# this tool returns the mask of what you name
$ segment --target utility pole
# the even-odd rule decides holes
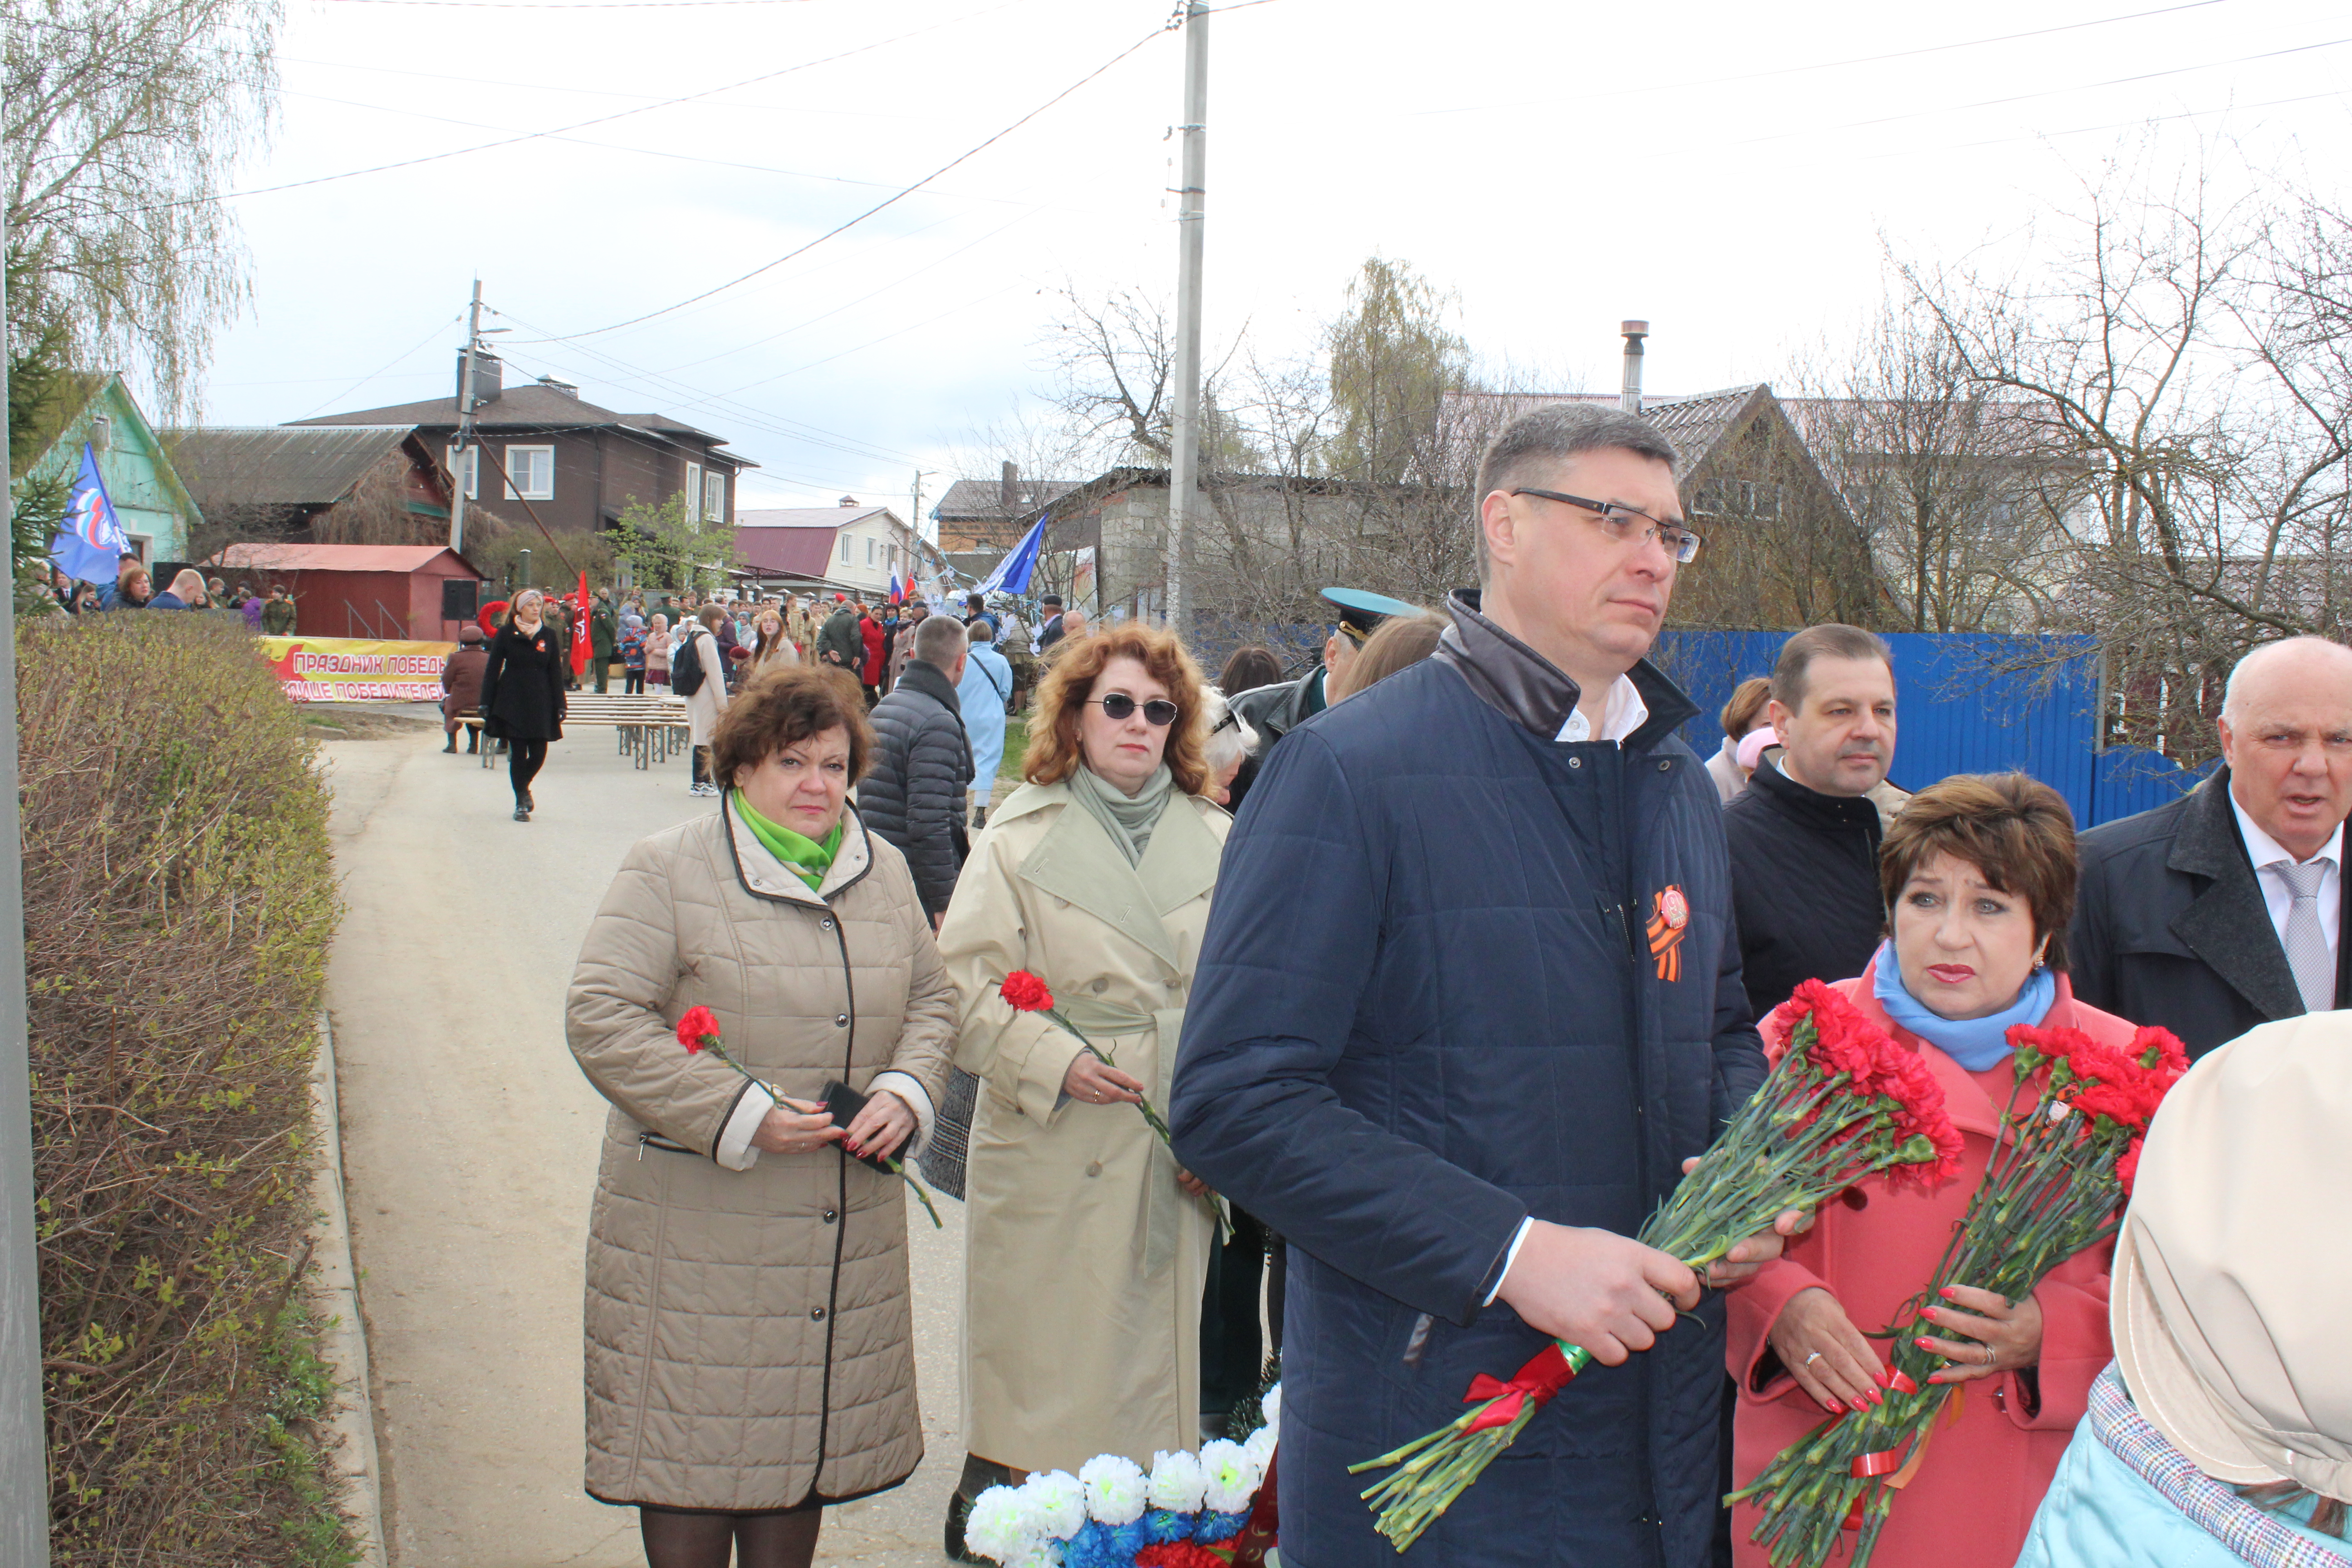
[[[474,279],[467,333],[463,352],[458,396],[458,418],[450,521],[449,549],[462,555],[464,541],[467,456],[471,447],[475,401],[475,367],[480,332],[482,294],[480,279]]]
[[[1204,0],[1185,0],[1185,79],[1179,217],[1180,257],[1174,377],[1176,383],[1171,436],[1170,520],[1164,608],[1169,626],[1181,634],[1188,626],[1184,560],[1198,477],[1200,435],[1202,314],[1209,9]]]
[[[49,1561],[47,1493],[30,1106],[14,591],[16,565],[12,543],[5,546],[10,574],[0,597],[0,716],[6,725],[0,738],[0,845],[17,845],[17,852],[0,853],[0,1568],[45,1568]],[[0,327],[0,405],[5,403],[6,343]],[[0,507],[0,521],[13,517],[13,489]],[[5,247],[5,212],[0,212],[0,250]]]

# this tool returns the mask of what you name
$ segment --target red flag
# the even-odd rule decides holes
[[[586,673],[591,658],[589,619],[590,597],[586,575],[583,569],[579,575],[579,587],[575,601],[571,663],[575,679]]]

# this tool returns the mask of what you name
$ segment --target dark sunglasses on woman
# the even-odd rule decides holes
[[[1113,693],[1104,698],[1087,700],[1101,704],[1108,718],[1114,721],[1125,721],[1136,712],[1139,704],[1133,697],[1125,693]],[[1166,727],[1174,721],[1180,710],[1177,703],[1166,699],[1153,699],[1139,704],[1147,721],[1154,727]]]

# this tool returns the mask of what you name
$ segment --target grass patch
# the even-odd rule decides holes
[[[999,784],[1006,792],[1022,783],[1021,771],[1028,742],[1028,721],[1025,714],[1008,717],[1003,758],[996,776]]]
[[[18,636],[24,863],[37,1193],[54,1564],[171,1563],[175,1568],[341,1568],[355,1559],[339,1515],[322,1420],[335,1395],[302,1302],[315,1138],[309,1093],[318,1007],[338,911],[327,836],[328,797],[301,721],[242,631],[205,617],[128,614],[25,626]]]

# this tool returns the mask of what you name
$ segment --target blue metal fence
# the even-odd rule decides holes
[[[2097,749],[2099,687],[2096,654],[2089,638],[2053,639],[1934,634],[1892,634],[1900,702],[1898,742],[1892,776],[1900,786],[1914,790],[1954,773],[2021,770],[2053,786],[2067,799],[2080,826],[2087,827],[2165,804],[2193,785],[2208,770],[2184,770],[2160,754],[2135,747]],[[1722,738],[1717,714],[1740,679],[1769,672],[1786,632],[1669,632],[1662,637],[1653,658],[1700,704],[1701,713],[1684,727],[1685,737],[1703,756],[1716,750]]]

